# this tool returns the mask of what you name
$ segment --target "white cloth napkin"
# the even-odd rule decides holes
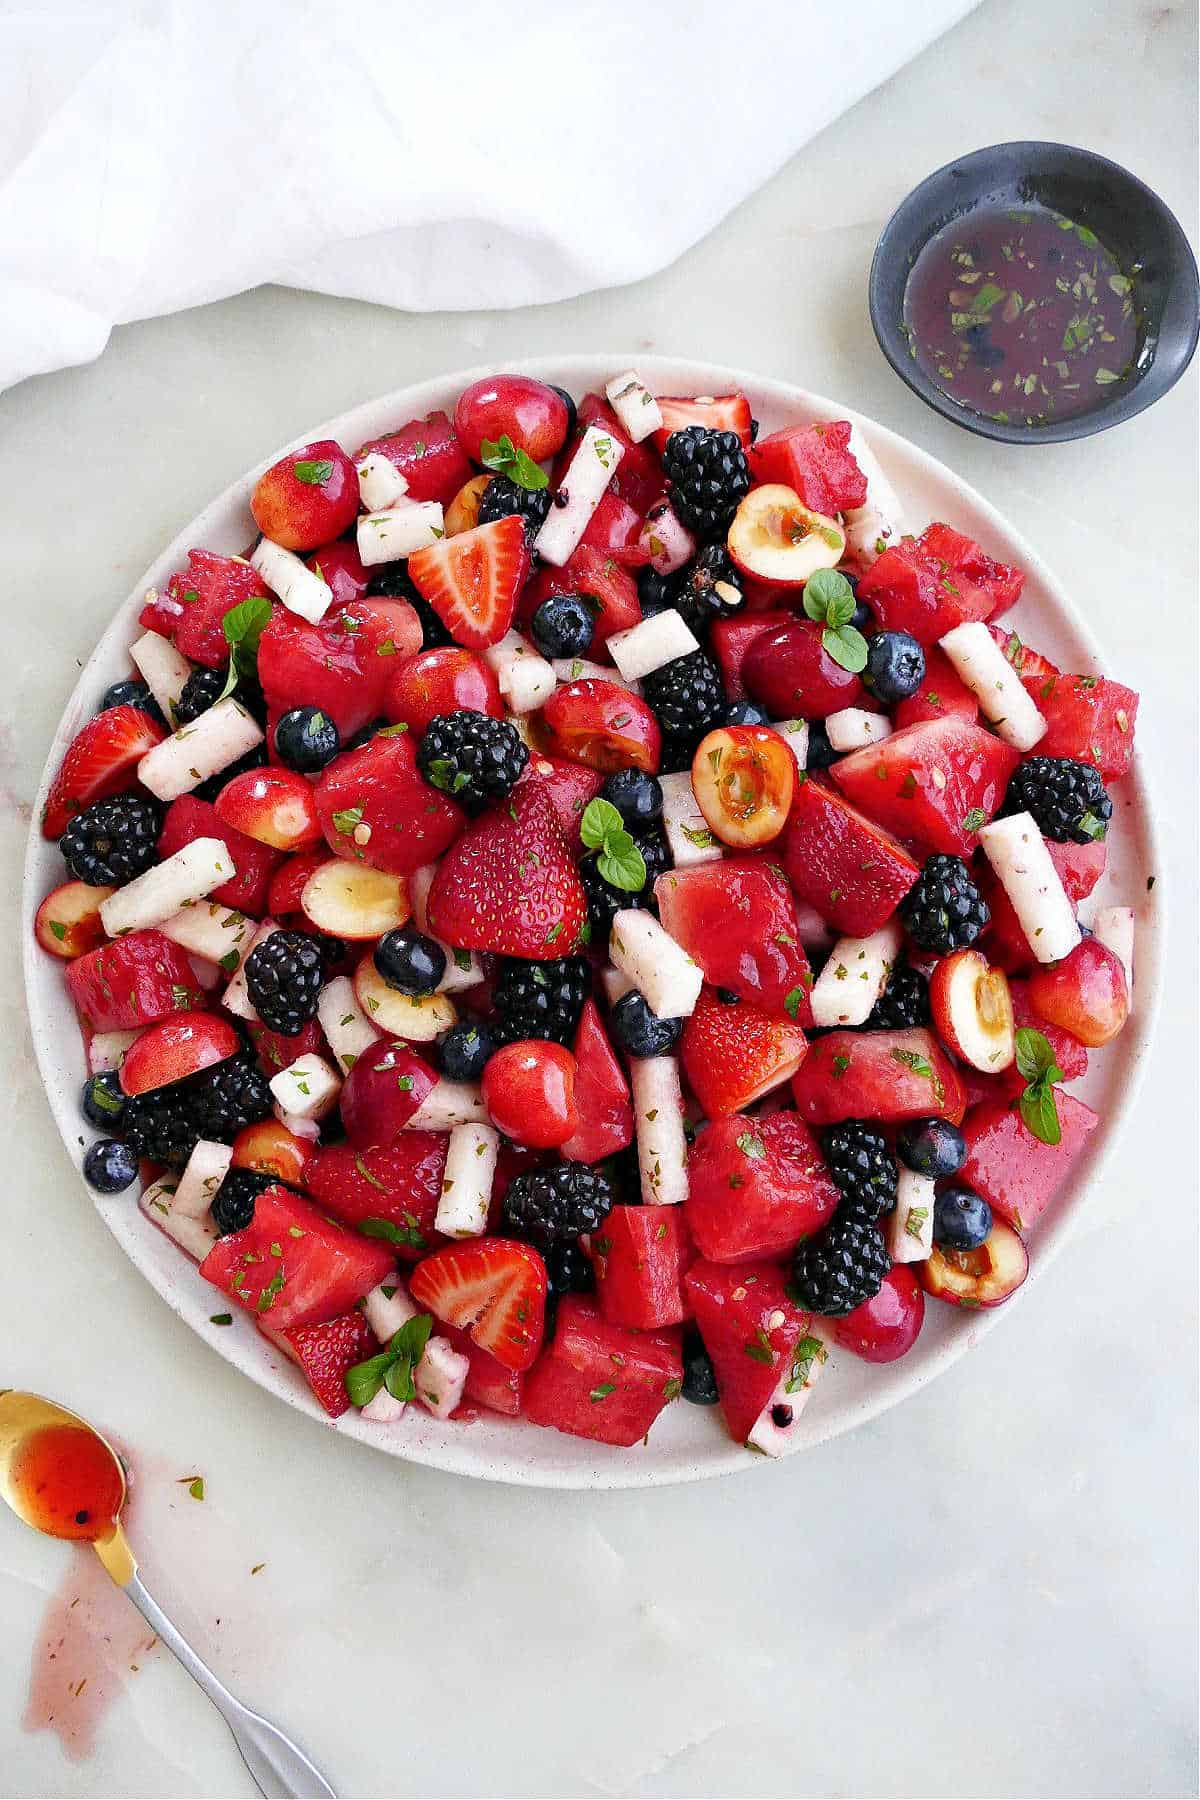
[[[419,310],[506,308],[643,278],[676,258],[783,164],[797,148],[964,14],[976,0],[618,0],[95,0],[0,0],[0,386],[98,356],[114,324],[189,307],[271,281]],[[834,200],[852,203],[854,155],[847,145],[847,193]]]

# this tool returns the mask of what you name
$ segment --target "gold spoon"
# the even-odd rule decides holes
[[[302,1752],[280,1729],[238,1701],[184,1638],[145,1587],[119,1519],[126,1499],[125,1473],[119,1457],[108,1441],[78,1414],[32,1393],[0,1389],[0,1491],[12,1510],[28,1525],[50,1536],[89,1542],[116,1586],[122,1588],[161,1641],[165,1643],[221,1713],[256,1784],[268,1800],[334,1800],[334,1791]]]

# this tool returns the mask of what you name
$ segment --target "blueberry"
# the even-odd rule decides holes
[[[282,762],[294,770],[303,773],[317,772],[325,767],[341,750],[341,739],[337,726],[328,713],[314,706],[301,706],[288,711],[280,718],[275,731],[275,748]]]
[[[990,1205],[972,1189],[953,1184],[936,1195],[933,1234],[935,1243],[944,1248],[965,1251],[976,1249],[985,1242],[992,1229],[993,1219]]]
[[[862,677],[865,686],[886,704],[898,703],[916,693],[925,677],[925,657],[923,648],[915,638],[906,632],[882,631],[870,639],[867,664]]]
[[[590,647],[594,634],[595,616],[585,599],[578,595],[565,594],[549,597],[534,612],[531,624],[531,633],[535,644],[544,656],[551,659],[583,656]]]
[[[656,777],[634,768],[626,768],[609,775],[602,786],[599,796],[615,807],[627,827],[634,830],[642,829],[656,823],[662,817],[663,797],[661,785]]]
[[[842,757],[830,744],[824,720],[809,720],[806,764],[807,768],[820,770],[829,768]]]
[[[746,725],[763,726],[769,724],[769,717],[763,708],[750,701],[743,700],[730,703],[725,709],[721,724],[728,726]]]
[[[485,1026],[475,1022],[464,1021],[452,1027],[441,1039],[438,1049],[439,1066],[444,1077],[456,1081],[478,1081],[496,1046],[492,1036]]]
[[[717,987],[715,991],[720,1003],[727,1005],[736,1005],[741,1003],[741,996],[734,990],[724,987]]]
[[[406,926],[388,931],[377,944],[373,955],[374,967],[389,987],[411,996],[423,996],[434,992],[445,973],[447,961],[446,953],[440,944],[410,927]]]
[[[849,623],[862,634],[874,628],[875,620],[870,608],[864,602],[858,601]]]
[[[719,1397],[713,1364],[698,1331],[693,1327],[687,1327],[682,1345],[683,1377],[681,1391],[682,1397],[693,1404],[712,1405],[718,1403]]]
[[[138,1160],[133,1148],[118,1139],[100,1139],[89,1147],[83,1160],[83,1174],[90,1186],[102,1194],[115,1194],[129,1187],[138,1177]]]
[[[116,1130],[124,1112],[126,1097],[120,1083],[119,1075],[114,1069],[92,1075],[84,1085],[81,1102],[83,1115],[90,1124],[102,1130]]]
[[[131,705],[146,713],[157,722],[166,724],[160,707],[144,681],[131,678],[116,683],[109,687],[102,697],[99,711],[123,705]]]
[[[644,997],[636,990],[631,990],[620,999],[612,1011],[611,1022],[618,1041],[631,1057],[646,1058],[667,1054],[677,1043],[682,1033],[683,1021],[677,1018],[659,1019],[651,1011]]]
[[[944,1119],[933,1117],[906,1122],[897,1133],[897,1150],[904,1163],[915,1172],[936,1179],[956,1175],[966,1158],[966,1143],[961,1131]]]

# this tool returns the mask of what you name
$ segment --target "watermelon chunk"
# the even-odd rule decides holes
[[[1046,1145],[1028,1130],[1013,1102],[999,1102],[976,1108],[967,1117],[962,1128],[969,1148],[959,1179],[986,1199],[997,1216],[1020,1231],[1034,1224],[1048,1208],[1099,1121],[1097,1114],[1080,1100],[1056,1088],[1056,1100],[1062,1135],[1059,1146]]]
[[[807,903],[837,931],[858,937],[868,936],[890,918],[919,875],[918,864],[896,839],[835,791],[810,778],[798,785],[790,817],[781,842],[783,866],[797,898]]]
[[[162,594],[148,599],[139,616],[140,624],[168,638],[183,655],[209,669],[225,668],[229,658],[229,647],[222,624],[226,613],[246,600],[257,597],[273,601],[256,570],[247,562],[199,548],[188,551],[188,569],[171,575]]]
[[[407,480],[406,498],[415,501],[438,501],[446,506],[457,492],[475,473],[458,439],[453,423],[444,411],[435,411],[423,419],[413,420],[391,432],[367,441],[356,451],[355,462],[372,453],[386,456]]]
[[[954,715],[976,723],[978,716],[978,706],[975,696],[966,686],[943,652],[935,646],[925,649],[926,668],[925,677],[917,692],[897,705],[893,714],[893,724],[897,730],[912,724]]]
[[[308,1200],[277,1184],[265,1190],[256,1201],[254,1217],[246,1228],[219,1238],[200,1266],[200,1274],[236,1303],[282,1333],[295,1326],[326,1322],[351,1309],[362,1297],[394,1271],[394,1258],[388,1247],[368,1241],[323,1216]]]
[[[748,450],[747,458],[754,481],[761,484],[780,483],[794,490],[807,508],[828,516],[866,505],[867,480],[849,448],[852,427],[848,421],[831,421],[802,426],[791,426],[761,439]]]
[[[912,1118],[940,1116],[958,1124],[965,1112],[965,1096],[959,1074],[930,1031],[916,1028],[902,1031],[833,1030],[810,1042],[809,1053],[792,1082],[797,1110],[808,1123],[821,1126],[856,1117],[896,1124]]]
[[[840,1198],[813,1134],[795,1112],[781,1111],[752,1120],[741,1114],[713,1120],[698,1137],[690,1152],[688,1168],[689,1193],[683,1208],[689,1230],[702,1256],[716,1263],[740,1263],[782,1256],[831,1217]]]
[[[938,522],[927,527],[918,539],[906,538],[884,550],[858,582],[858,598],[868,605],[884,629],[908,631],[922,643],[930,646],[960,623],[986,620],[1015,602],[1022,591],[1024,573],[992,559],[973,540]]]
[[[594,1001],[589,997],[581,1013],[573,1050],[575,1061],[574,1098],[579,1120],[578,1130],[561,1147],[560,1154],[565,1160],[592,1163],[628,1147],[634,1140],[633,1110],[628,1082],[608,1038]]]
[[[618,1204],[611,1209],[600,1231],[591,1236],[591,1253],[601,1314],[608,1323],[642,1331],[681,1323],[691,1312],[682,1290],[682,1277],[694,1258],[681,1206],[652,1207]]]
[[[720,861],[665,873],[655,881],[655,894],[663,926],[701,968],[708,983],[728,989],[769,1013],[789,1012],[801,1025],[810,1022],[809,993],[813,976],[798,937],[793,897],[781,871],[761,859],[728,857]]]
[[[636,583],[632,575],[609,552],[583,541],[561,567],[542,563],[522,592],[517,601],[517,623],[527,629],[538,607],[548,598],[562,594],[580,594],[596,604],[596,612],[593,636],[593,649],[604,643],[611,634],[628,629],[637,624],[642,616]]]
[[[702,1261],[695,1263],[684,1280],[696,1321],[713,1365],[723,1413],[732,1438],[743,1444],[784,1372],[786,1361],[808,1331],[812,1315],[799,1309],[788,1294],[784,1271],[769,1262],[743,1263],[735,1267]]]
[[[950,717],[907,726],[881,742],[842,758],[831,771],[839,788],[866,814],[901,837],[918,841],[933,851],[968,857],[975,846],[977,829],[995,816],[1003,801],[1009,779],[1020,761],[1019,753],[996,736],[964,718]]]
[[[202,1010],[206,1004],[185,951],[155,928],[132,932],[68,963],[66,979],[71,998],[83,1023],[94,1032],[137,1029],[182,1011]]]
[[[525,1381],[524,1414],[531,1422],[595,1441],[626,1447],[642,1441],[664,1407],[680,1393],[683,1371],[678,1327],[638,1333],[605,1321],[593,1299],[569,1293],[560,1300],[555,1337]]]
[[[208,896],[212,903],[240,911],[260,920],[268,909],[268,895],[273,875],[284,859],[282,853],[223,823],[211,803],[187,793],[173,801],[167,809],[157,845],[159,858],[163,860],[198,838],[213,838],[223,842],[237,873]]]

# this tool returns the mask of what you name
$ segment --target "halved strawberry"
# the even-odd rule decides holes
[[[670,435],[689,426],[697,425],[707,429],[737,432],[745,449],[750,445],[753,421],[749,401],[743,393],[735,392],[727,395],[700,398],[661,396],[658,401],[663,420],[662,427],[653,434],[653,442],[661,454]]]
[[[475,1344],[486,1350],[507,1368],[522,1370],[530,1367],[538,1355],[543,1335],[547,1280],[543,1259],[530,1245],[506,1239],[485,1237],[474,1241],[450,1245],[426,1258],[414,1271],[409,1285],[413,1303],[445,1323],[467,1330]]]
[[[414,553],[408,560],[408,576],[458,643],[470,649],[483,649],[499,641],[511,627],[518,594],[528,573],[529,563],[524,521],[511,515],[446,539]]]
[[[292,1326],[328,1321],[349,1309],[393,1270],[395,1261],[388,1247],[372,1243],[325,1218],[309,1201],[281,1186],[272,1186],[258,1196],[250,1225],[218,1239],[200,1266],[200,1274],[235,1302],[282,1332]]]
[[[361,1313],[354,1310],[319,1324],[303,1325],[283,1331],[260,1325],[262,1332],[300,1367],[322,1407],[332,1417],[337,1418],[349,1410],[350,1402],[345,1381],[346,1372],[357,1363],[368,1359],[379,1349],[374,1334]]]
[[[94,802],[134,786],[137,766],[142,756],[165,738],[166,732],[147,714],[131,704],[106,709],[89,720],[69,745],[43,810],[41,826],[45,838],[58,839],[76,814]]]
[[[433,1227],[447,1158],[448,1136],[443,1132],[402,1130],[388,1146],[359,1149],[350,1144],[336,1144],[320,1149],[304,1170],[304,1186],[322,1208],[343,1223],[389,1243],[398,1260],[412,1262],[443,1240]]]
[[[454,946],[546,961],[568,955],[574,949],[587,916],[586,896],[571,853],[545,789],[536,779],[519,783],[506,802],[473,821],[442,858],[427,900],[428,929],[441,940]]]
[[[689,1085],[710,1119],[742,1110],[785,1082],[799,1070],[808,1046],[804,1031],[788,1018],[772,1017],[747,1002],[724,1004],[711,988],[704,987],[692,1015],[686,1020],[680,1046],[680,1055]]]

